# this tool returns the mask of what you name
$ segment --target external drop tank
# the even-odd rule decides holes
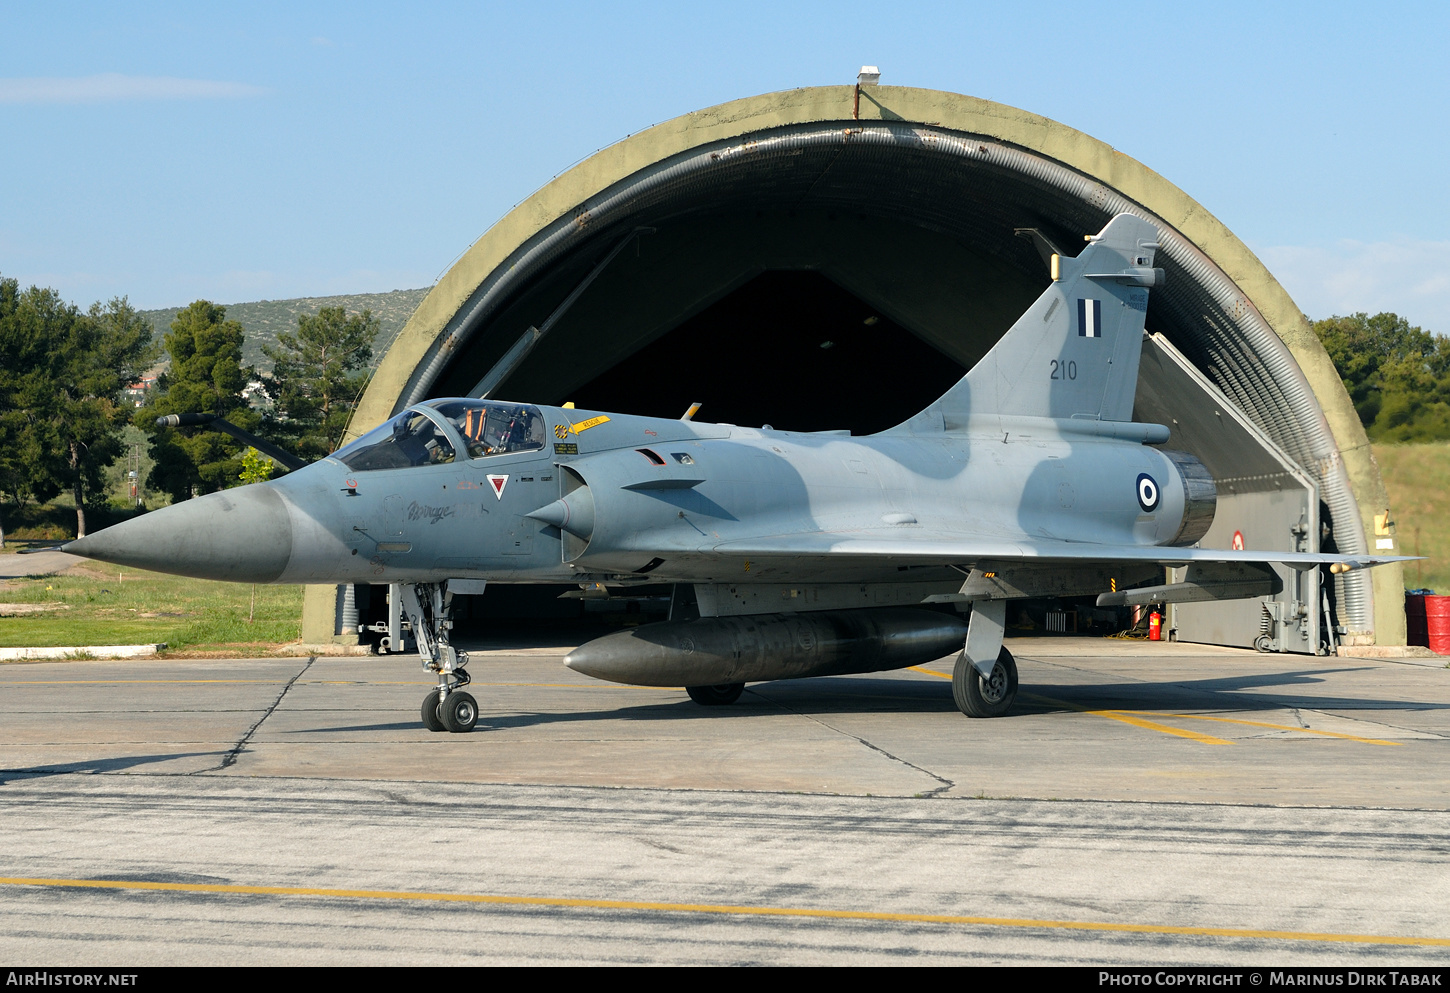
[[[612,634],[578,647],[565,658],[566,666],[595,678],[638,685],[669,686],[712,685],[891,670],[925,663],[963,650],[967,623],[953,615],[912,608],[878,609],[722,617],[658,623]]]

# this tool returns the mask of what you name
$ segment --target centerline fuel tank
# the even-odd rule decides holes
[[[922,609],[884,608],[880,609],[724,617],[657,623],[611,634],[578,647],[565,658],[566,666],[592,677],[631,684],[665,686],[722,684],[891,670],[929,662],[962,650],[968,625],[957,616]]]

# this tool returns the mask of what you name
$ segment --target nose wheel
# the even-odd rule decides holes
[[[430,689],[422,702],[421,711],[421,717],[423,725],[429,732],[441,732],[447,730],[439,714],[439,697],[436,689]]]
[[[442,732],[465,733],[474,729],[480,712],[476,700],[470,693],[462,691],[458,688],[466,684],[466,680],[462,682],[455,682],[452,688],[440,699],[440,690],[431,689],[424,698],[420,710],[423,725],[429,732]]]
[[[473,730],[478,718],[478,708],[474,697],[469,693],[456,691],[449,694],[438,707],[440,719],[447,730],[454,733],[464,733]]]

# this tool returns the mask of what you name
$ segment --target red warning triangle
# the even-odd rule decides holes
[[[490,474],[485,477],[493,488],[497,499],[501,500],[506,485],[509,478],[508,474],[498,475]]]

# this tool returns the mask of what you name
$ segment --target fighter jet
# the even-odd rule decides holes
[[[438,678],[421,705],[427,729],[468,732],[479,718],[463,654],[450,644],[450,602],[460,583],[574,583],[593,591],[649,583],[675,584],[670,619],[593,640],[567,655],[565,665],[593,677],[635,684],[684,686],[701,705],[731,704],[747,682],[903,668],[957,653],[952,689],[959,710],[976,718],[1005,714],[1018,692],[1017,664],[1002,642],[1008,601],[1025,597],[1099,594],[1100,606],[1263,596],[1278,590],[1270,563],[1340,572],[1397,558],[1195,548],[1214,519],[1215,480],[1193,455],[1156,448],[1170,438],[1167,426],[1131,421],[1149,291],[1164,280],[1151,223],[1122,213],[1072,257],[1052,255],[1050,285],[996,345],[946,394],[897,427],[862,438],[845,431],[795,432],[678,420],[471,398],[434,399],[408,409],[329,456],[281,478],[192,499],[69,543],[64,551],[118,564],[208,579],[253,583],[388,583],[424,666]],[[1165,567],[1188,567],[1180,582],[1165,582]]]

